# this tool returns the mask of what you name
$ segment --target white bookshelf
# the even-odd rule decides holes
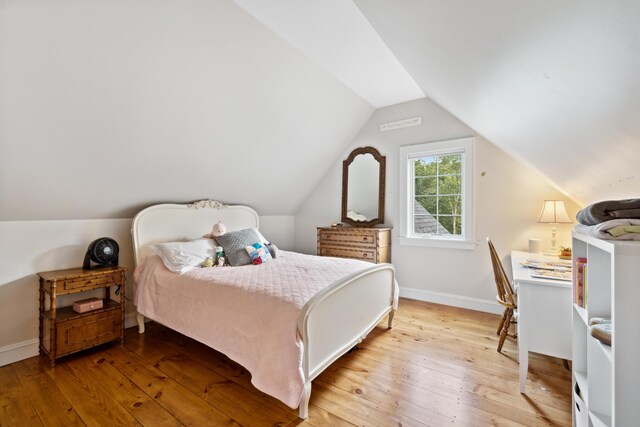
[[[586,308],[578,307],[574,302],[572,314],[573,423],[574,427],[627,426],[640,425],[640,242],[602,240],[573,232],[572,242],[574,263],[577,258],[586,258],[588,266],[586,289]],[[612,318],[613,338],[611,346],[604,345],[590,335],[588,321],[595,317]]]

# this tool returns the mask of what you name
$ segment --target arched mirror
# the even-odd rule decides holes
[[[362,147],[353,150],[347,159],[343,161],[342,206],[341,221],[354,226],[368,227],[384,223],[385,175],[386,165],[386,157],[381,155],[374,147]]]

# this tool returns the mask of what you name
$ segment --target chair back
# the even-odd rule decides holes
[[[517,306],[516,299],[510,282],[505,272],[501,262],[493,244],[491,240],[487,238],[495,280],[497,291],[497,299],[500,304],[512,308],[516,308]]]

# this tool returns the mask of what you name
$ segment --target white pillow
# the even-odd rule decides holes
[[[261,233],[257,228],[252,229],[257,233],[260,240],[260,243],[265,244],[270,243]]]
[[[150,249],[160,257],[167,268],[172,271],[181,274],[198,267],[201,266],[205,259],[215,256],[215,249],[216,245],[212,239],[197,239],[186,242],[177,242],[163,243],[150,246]]]

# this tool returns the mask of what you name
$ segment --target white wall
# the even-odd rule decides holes
[[[325,172],[327,166],[354,137],[373,111],[373,107],[234,3],[226,0],[56,0],[2,0],[0,7],[0,202],[0,220],[30,220],[128,218],[150,203],[191,201],[210,197],[230,203],[248,204],[263,215],[292,215]],[[275,199],[273,193],[287,195]]]
[[[77,267],[81,266],[87,248],[90,242],[97,238],[105,236],[112,237],[118,242],[120,249],[120,264],[128,269],[127,278],[127,299],[133,299],[132,277],[133,267],[133,257],[131,235],[131,219],[108,219],[104,220],[26,221],[8,221],[0,222],[0,261],[0,366],[38,354],[38,288],[39,284],[37,272]],[[260,228],[263,234],[280,248],[290,251],[294,245],[292,216],[260,216]],[[132,325],[135,309],[131,301],[126,303],[127,325]],[[203,234],[209,231],[203,229]]]
[[[398,281],[403,294],[410,297],[454,304],[485,310],[495,310],[495,291],[485,237],[491,237],[506,263],[506,257],[512,249],[527,250],[528,238],[541,238],[543,251],[550,245],[550,230],[546,225],[536,223],[544,199],[566,199],[570,216],[574,217],[578,207],[555,189],[544,176],[506,154],[495,146],[476,135],[475,199],[476,207],[475,221],[477,246],[474,251],[428,248],[398,245],[398,229],[393,230],[392,262],[397,268]],[[397,227],[399,206],[398,193],[398,152],[400,146],[460,138],[475,135],[471,129],[427,98],[377,110],[347,150],[334,162],[334,166],[320,184],[309,196],[295,216],[295,241],[297,251],[312,253],[316,251],[316,226],[325,226],[340,219],[341,188],[341,162],[354,147],[375,146],[387,159],[386,205],[385,224]],[[422,116],[422,125],[388,132],[379,132],[379,124],[416,116]],[[559,225],[558,244],[569,244],[571,225]]]

